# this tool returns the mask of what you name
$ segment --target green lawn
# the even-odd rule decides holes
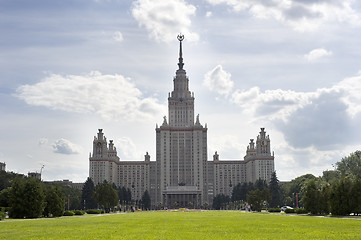
[[[18,220],[10,220],[0,221],[0,239],[126,239],[306,239],[310,240],[317,239],[361,239],[361,220],[353,219],[332,218],[288,215],[230,212],[224,211],[209,211],[205,212],[141,212],[95,216],[90,215],[79,217],[68,217],[52,219]]]

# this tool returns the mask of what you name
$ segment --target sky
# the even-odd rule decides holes
[[[263,126],[271,140],[271,148],[275,156],[275,170],[280,181],[288,181],[307,173],[319,176],[324,171],[333,169],[335,163],[361,147],[361,44],[361,2],[350,0],[135,0],[0,0],[0,162],[6,162],[6,170],[25,174],[42,171],[42,179],[46,181],[68,179],[74,182],[84,182],[88,176],[89,158],[94,137],[101,128],[108,140],[113,139],[121,160],[143,160],[147,151],[155,161],[155,126],[163,123],[163,116],[167,115],[167,96],[173,89],[173,78],[177,69],[179,43],[176,37],[180,33],[184,34],[183,49],[184,67],[190,80],[189,87],[195,96],[195,113],[200,115],[200,123],[208,126],[208,160],[217,151],[222,160],[243,159],[250,139],[255,139]]]

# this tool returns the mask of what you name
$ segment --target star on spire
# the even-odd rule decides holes
[[[184,39],[184,35],[180,34],[177,37],[178,41],[179,39],[180,44],[179,59],[179,64],[178,62],[179,69],[183,69],[183,64],[184,66],[182,55],[182,42]]]

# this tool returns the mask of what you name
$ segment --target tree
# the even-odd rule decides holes
[[[24,187],[23,200],[23,205],[24,203],[26,209],[25,214],[26,212],[25,217],[28,218],[34,218],[41,217],[44,209],[45,207],[45,196],[44,192],[43,187],[40,180],[32,178],[28,178],[25,183]]]
[[[54,217],[58,217],[63,215],[65,206],[65,197],[63,192],[61,188],[57,186],[51,186],[45,191],[46,197],[46,206],[44,210],[44,215],[50,217],[50,216]]]
[[[356,179],[353,183],[351,190],[351,204],[352,212],[356,214],[356,215],[360,215],[361,213],[361,179]]]
[[[304,207],[307,211],[312,213],[313,214],[318,214],[320,209],[319,208],[318,204],[320,200],[320,193],[317,188],[314,180],[310,180],[307,185],[306,187],[305,194],[303,200]]]
[[[254,183],[256,189],[258,189],[262,191],[263,190],[267,188],[268,188],[268,184],[267,184],[266,180],[258,179],[257,181],[256,179],[255,185]]]
[[[95,201],[107,212],[111,212],[109,211],[114,207],[118,205],[118,196],[117,191],[113,188],[111,184],[105,181],[101,184],[98,184],[95,189],[94,196]]]
[[[132,199],[131,192],[131,191],[128,187],[128,189],[123,186],[124,187],[118,188],[118,196],[120,203],[124,205],[129,204],[130,204]]]
[[[65,196],[67,204],[67,208],[72,209],[70,210],[83,209],[83,206],[81,200],[82,191],[81,190],[72,188],[68,186],[59,186],[62,190]],[[69,203],[69,207],[68,205]]]
[[[348,157],[344,157],[341,161],[336,163],[337,170],[341,175],[343,177],[347,177],[347,176],[353,179],[361,178],[361,151],[354,151],[356,152],[350,154]]]
[[[276,172],[274,171],[271,176],[271,179],[269,185],[269,189],[271,197],[270,206],[270,207],[275,208],[275,207],[279,207],[281,203],[281,190],[279,185],[279,181],[277,177]]]
[[[281,188],[285,194],[284,198],[286,202],[286,199],[288,204],[285,205],[290,205],[289,202],[290,198],[292,202],[292,204],[291,205],[295,207],[297,206],[297,202],[298,202],[298,206],[301,207],[303,206],[303,200],[302,200],[306,186],[308,182],[308,181],[313,179],[316,180],[315,176],[311,174],[306,174],[292,180],[290,183],[284,184],[281,187]]]
[[[268,189],[266,188],[261,191],[262,190],[258,189],[251,191],[247,194],[247,202],[252,206],[252,210],[257,211],[261,211],[261,210],[265,203],[266,205],[271,200],[271,196]]]
[[[319,208],[320,206],[320,214],[323,214],[328,215],[330,212],[330,197],[331,189],[329,184],[324,184],[326,185],[323,185],[320,191]]]
[[[9,206],[10,204],[9,216],[15,218],[36,218],[41,216],[45,207],[45,197],[43,187],[38,179],[30,178],[25,179],[17,178],[13,182],[9,196]]]
[[[132,202],[132,194],[130,189],[128,188],[126,192],[125,199],[128,205],[129,204]]]
[[[90,177],[89,176],[84,184],[82,191],[82,201],[84,209],[95,209],[97,208],[97,204],[95,200],[94,201],[93,196],[95,189],[94,183]]]
[[[9,187],[0,191],[0,207],[9,207],[9,195],[11,188],[12,187]]]
[[[25,207],[23,204],[23,200],[22,196],[24,191],[24,180],[20,178],[15,178],[11,186],[11,189],[9,193],[9,207],[10,205],[9,213],[9,217],[16,218],[24,218],[25,214]]]
[[[18,178],[22,178],[26,177],[22,174],[13,173],[13,172],[0,171],[0,191],[7,188],[11,186],[14,179],[18,177]]]
[[[246,201],[246,196],[248,192],[254,190],[255,188],[254,184],[250,182],[251,183],[239,183],[234,187],[232,192],[232,196],[231,200],[234,202],[235,201]]]
[[[227,196],[223,194],[217,194],[213,199],[213,209],[220,210],[220,209],[224,209],[226,205],[226,204],[230,202],[230,200],[229,196]]]
[[[348,178],[342,178],[336,183],[332,186],[330,197],[330,201],[331,213],[334,215],[349,215],[352,211],[352,206],[351,202],[352,196],[352,183],[350,179]]]
[[[323,171],[322,180],[326,182],[327,183],[332,184],[336,182],[339,178],[339,173],[338,171],[330,170],[325,170],[327,171]]]
[[[151,205],[151,200],[148,190],[146,190],[143,194],[141,200],[143,207],[143,209],[148,210],[150,209]]]
[[[236,201],[241,199],[241,188],[242,184],[240,183],[237,184],[237,185],[233,187],[232,192],[231,201]]]

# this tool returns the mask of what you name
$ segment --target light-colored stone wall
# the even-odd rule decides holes
[[[144,161],[120,161],[112,141],[108,144],[101,128],[93,141],[93,151],[89,158],[89,175],[93,180],[97,184],[106,180],[120,186],[124,186],[132,190],[133,198],[138,200],[145,190],[149,190],[153,206],[160,206],[167,197],[167,189],[183,186],[197,189],[197,200],[200,196],[200,204],[206,203],[211,204],[213,197],[218,194],[232,195],[232,188],[239,183],[254,182],[260,178],[269,181],[274,168],[274,157],[271,153],[270,139],[262,127],[256,140],[252,139],[247,149],[245,159],[233,160],[219,160],[219,156],[216,151],[212,161],[207,161],[207,126],[203,127],[200,122],[198,114],[195,121],[194,104],[194,93],[189,92],[189,80],[183,67],[182,44],[183,37],[179,37],[180,44],[178,69],[173,80],[173,91],[168,94],[168,122],[166,116],[160,126],[156,125],[156,151],[155,162],[150,162],[148,153]]]
[[[6,171],[6,166],[5,162],[0,162],[0,171]]]

